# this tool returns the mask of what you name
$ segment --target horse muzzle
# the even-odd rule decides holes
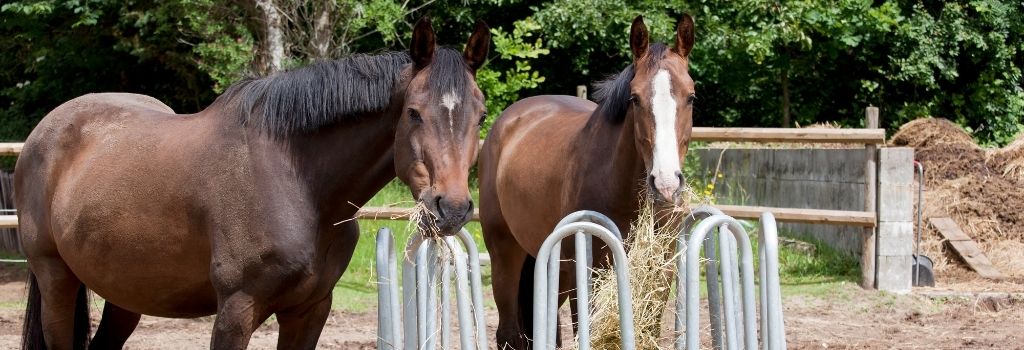
[[[427,198],[423,201],[432,215],[420,219],[427,222],[420,222],[421,228],[425,225],[431,229],[424,230],[425,234],[435,234],[438,236],[452,236],[458,233],[463,227],[472,218],[474,203],[470,198],[460,199],[453,198],[442,194],[437,194]]]
[[[675,171],[674,176],[659,176],[652,174],[648,176],[648,183],[649,189],[653,197],[656,201],[670,203],[679,205],[683,188],[684,180],[681,171]]]

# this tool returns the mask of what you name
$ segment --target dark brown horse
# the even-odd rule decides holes
[[[682,180],[680,164],[686,152],[691,133],[694,84],[688,72],[688,56],[694,44],[694,26],[690,16],[684,15],[677,28],[675,48],[660,44],[649,45],[648,30],[640,16],[632,24],[630,42],[634,60],[623,72],[599,85],[595,95],[598,103],[567,96],[541,96],[524,99],[508,107],[494,125],[481,151],[480,160],[480,208],[484,236],[492,261],[493,288],[500,318],[496,337],[499,348],[528,349],[530,344],[534,258],[544,240],[563,216],[578,210],[594,210],[607,215],[623,230],[637,214],[639,196],[644,183],[659,201],[679,201]],[[571,282],[569,264],[563,264],[560,289],[563,302]],[[571,248],[571,244],[563,244],[563,257]]]
[[[444,234],[453,234],[470,218],[472,207],[467,175],[476,155],[479,124],[484,112],[483,95],[474,82],[474,74],[486,57],[490,41],[487,26],[479,23],[463,52],[436,46],[430,21],[422,20],[416,25],[409,51],[315,63],[304,68],[235,84],[203,112],[181,116],[151,97],[131,94],[91,94],[66,102],[47,115],[28,138],[14,173],[22,242],[32,275],[24,347],[66,349],[86,347],[89,330],[85,292],[88,287],[106,300],[101,321],[91,344],[93,348],[120,348],[144,314],[165,317],[194,317],[216,313],[211,348],[244,349],[256,328],[274,313],[280,326],[279,349],[314,349],[330,310],[332,290],[349,263],[360,232],[353,217],[357,209],[397,175],[432,214],[425,217]]]

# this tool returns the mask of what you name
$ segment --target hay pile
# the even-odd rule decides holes
[[[638,217],[631,225],[627,239],[628,270],[632,295],[636,344],[638,349],[659,349],[659,340],[664,343],[662,333],[662,318],[667,307],[674,280],[675,258],[675,244],[684,215],[689,212],[688,208],[657,209],[647,200],[642,200]],[[619,326],[618,297],[614,271],[610,268],[597,271],[595,278],[592,304],[595,310],[592,319],[592,344],[595,349],[619,349],[621,341],[621,330]]]
[[[974,139],[957,125],[949,120],[940,118],[922,118],[907,123],[900,127],[899,131],[893,135],[890,144],[897,146],[904,146],[916,148],[928,147],[937,144],[969,144],[974,145]]]
[[[1024,134],[1021,134],[1015,141],[1004,148],[993,152],[989,158],[989,162],[994,168],[999,170],[1004,177],[1014,179],[1024,184]]]
[[[1001,254],[1011,245],[1024,248],[1024,194],[1024,177],[1019,176],[1024,169],[1024,136],[1009,146],[999,150],[986,150],[976,145],[972,137],[955,124],[945,119],[925,118],[907,123],[893,136],[890,143],[894,146],[907,146],[915,148],[915,158],[924,165],[926,173],[924,218],[945,216],[953,219],[970,236],[979,243],[999,270],[1010,276],[1024,277],[1024,257],[1019,254]],[[950,278],[973,278],[973,274],[950,252],[945,251],[941,236],[925,222],[922,236],[922,253],[934,259],[939,282],[948,282]]]

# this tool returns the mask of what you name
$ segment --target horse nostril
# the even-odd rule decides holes
[[[651,173],[648,177],[648,184],[650,189],[656,191],[655,180],[655,176],[652,174]]]
[[[437,196],[436,199],[435,206],[437,210],[439,217],[440,218],[442,218],[447,217],[446,216],[443,203],[443,197],[441,196]]]
[[[473,213],[474,207],[474,202],[471,200],[469,200],[468,203],[467,210],[465,214],[467,217],[471,217]]]
[[[677,178],[678,178],[680,183],[680,187],[682,187],[683,181],[683,174],[680,172],[682,171],[676,171],[675,174]]]

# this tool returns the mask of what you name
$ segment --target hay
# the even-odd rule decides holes
[[[683,217],[689,212],[685,207],[658,209],[651,203],[643,193],[638,218],[631,225],[626,244],[628,248],[628,269],[632,298],[636,344],[639,349],[660,349],[658,344],[662,337],[662,320],[672,288],[675,264],[675,243]],[[621,342],[621,331],[619,323],[618,297],[614,272],[611,268],[599,270],[596,274],[592,302],[594,312],[592,327],[592,344],[595,349],[619,349]]]
[[[1008,268],[1000,270],[1011,277],[1024,275],[1018,267],[1024,264],[1024,254],[1001,255],[1002,251],[997,247],[1024,241],[1024,210],[1024,193],[1019,189],[1024,188],[1024,136],[1020,136],[1014,143],[1000,150],[986,150],[975,144],[971,136],[954,123],[944,119],[924,118],[906,123],[892,138],[889,145],[914,147],[916,159],[924,165],[926,172],[925,189],[924,218],[951,217],[965,233],[979,243],[987,255],[999,256],[1005,260],[998,263]],[[976,278],[947,247],[942,237],[925,220],[922,230],[921,252],[933,258],[937,282],[944,284],[954,281]]]
[[[1014,142],[1001,149],[995,151],[990,155],[988,163],[1005,177],[1013,179],[1024,184],[1024,133],[1022,133]]]
[[[914,120],[903,125],[892,137],[890,144],[896,146],[906,146],[916,148],[926,147],[938,144],[949,143],[974,145],[974,141],[970,134],[966,132],[956,124],[946,119],[938,118],[922,118]]]

